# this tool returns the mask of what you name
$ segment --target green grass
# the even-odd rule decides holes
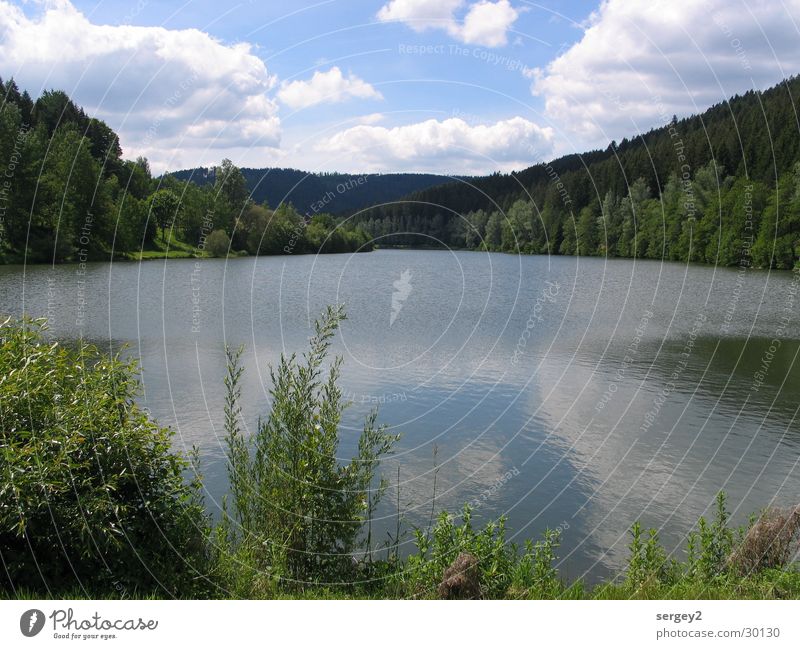
[[[124,258],[139,261],[143,260],[162,259],[212,258],[212,255],[194,245],[177,238],[174,232],[169,232],[165,239],[164,233],[159,233],[155,240],[145,248],[139,251],[125,253]],[[247,251],[231,251],[228,256],[232,257],[247,256]]]
[[[709,582],[703,582],[685,579],[671,585],[653,584],[637,587],[622,583],[602,583],[590,588],[579,582],[563,586],[546,599],[563,600],[790,600],[800,599],[800,573],[796,569],[767,571],[754,577],[735,579],[721,579]],[[366,600],[411,599],[410,593],[398,593],[391,587],[379,585],[373,588],[314,586],[299,588],[270,589],[251,595],[255,599],[282,600]],[[87,592],[77,588],[48,594],[24,589],[16,593],[0,592],[0,599],[36,600],[43,599],[87,600],[91,599],[108,600],[130,599],[135,600],[158,600],[172,597],[158,592],[133,592],[110,590]],[[521,593],[509,593],[499,599],[529,599]],[[414,595],[414,599],[436,599],[434,592]],[[214,599],[236,599],[229,594],[220,591]],[[196,597],[187,593],[187,598]]]
[[[173,232],[169,232],[167,238],[164,237],[164,233],[159,233],[149,247],[135,252],[128,253],[127,258],[135,260],[164,259],[200,258],[209,256],[202,251],[188,243],[180,240],[176,238]]]
[[[66,590],[49,593],[36,591],[28,589],[17,589],[16,594],[12,592],[0,591],[0,600],[120,600],[160,600],[165,599],[165,595],[150,591],[146,592],[106,590],[100,591],[86,591],[79,588],[72,588]]]
[[[626,584],[602,584],[595,587],[590,594],[591,599],[608,600],[635,599],[657,600],[674,599],[679,600],[696,599],[719,600],[738,599],[751,600],[800,599],[800,572],[795,568],[787,570],[768,570],[751,577],[724,577],[707,581],[702,581],[683,578],[672,584],[654,583],[636,587]]]

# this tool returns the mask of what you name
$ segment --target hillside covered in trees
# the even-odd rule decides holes
[[[371,248],[366,233],[348,225],[341,226],[323,210],[317,210],[311,219],[301,215],[290,205],[284,204],[274,210],[252,199],[242,172],[227,159],[214,172],[214,181],[201,186],[169,176],[154,179],[146,159],[124,160],[117,135],[107,124],[89,116],[62,91],[47,91],[35,100],[25,91],[21,91],[13,80],[0,81],[0,167],[0,262],[43,262],[82,261],[126,257],[223,255],[227,253],[272,254],[351,251]]]
[[[353,175],[333,172],[314,173],[288,168],[264,168],[258,169],[242,167],[241,171],[252,199],[256,202],[275,206],[285,203],[290,203],[303,214],[314,212],[319,203],[323,202],[326,211],[332,214],[351,214],[361,209],[383,202],[396,200],[408,194],[442,184],[450,179],[444,176],[429,174],[399,173]],[[190,180],[201,186],[216,183],[216,168],[200,168],[172,172],[171,175],[181,180]]]
[[[396,245],[430,245],[433,240],[444,246],[533,253],[599,255],[694,261],[732,265],[791,268],[798,264],[800,249],[800,128],[797,103],[800,92],[800,79],[793,77],[764,92],[750,91],[686,119],[665,118],[665,125],[638,136],[611,143],[606,150],[570,155],[517,172],[454,182],[410,194],[402,200],[364,212],[356,219],[371,235]]]
[[[229,159],[212,169],[201,168],[153,178],[146,159],[124,160],[117,136],[107,124],[89,116],[62,91],[47,91],[35,101],[12,81],[0,82],[0,159],[4,169],[0,189],[0,262],[47,262],[170,255],[279,254],[313,252],[340,252],[371,249],[373,237],[382,245],[433,245],[514,252],[621,256],[780,268],[796,267],[800,254],[800,125],[797,109],[800,79],[794,77],[764,92],[750,91],[689,118],[670,120],[662,127],[585,154],[573,154],[514,173],[461,179],[433,186],[441,177],[423,174],[315,174],[283,169],[238,169]]]

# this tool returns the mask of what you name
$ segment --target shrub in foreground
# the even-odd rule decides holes
[[[138,389],[135,364],[106,356],[82,342],[70,349],[44,339],[42,321],[8,321],[0,323],[0,561],[0,589],[14,593],[20,588],[43,594],[77,590],[132,596],[136,593],[160,592],[165,595],[188,596],[203,582],[198,576],[205,568],[206,521],[197,484],[183,481],[189,462],[171,448],[169,431],[156,425],[133,402]]]
[[[550,598],[559,596],[565,589],[554,565],[559,539],[558,531],[547,530],[539,542],[528,540],[522,550],[507,541],[504,518],[489,522],[482,529],[474,530],[470,506],[464,506],[458,523],[455,517],[445,512],[441,513],[430,534],[420,529],[415,530],[416,552],[410,555],[398,568],[392,579],[393,589],[398,596],[421,597],[435,597],[445,574],[456,563],[459,556],[468,555],[476,560],[481,598]]]
[[[768,509],[758,517],[752,517],[749,526],[731,528],[725,493],[717,494],[713,519],[700,518],[695,530],[687,536],[687,560],[683,564],[668,557],[666,551],[659,543],[657,531],[653,528],[644,533],[638,522],[633,525],[629,559],[624,582],[620,584],[605,584],[596,589],[595,596],[599,598],[640,598],[644,599],[765,598],[800,597],[800,575],[791,561],[798,548],[797,539],[800,528],[800,509]]]
[[[368,522],[387,484],[377,474],[380,461],[398,440],[376,424],[376,412],[367,417],[355,458],[344,464],[337,459],[341,418],[346,403],[337,384],[341,359],[327,360],[331,341],[345,314],[332,307],[318,321],[306,355],[283,357],[272,373],[272,408],[248,440],[239,427],[239,352],[230,352],[225,407],[231,500],[213,532],[203,511],[198,482],[184,481],[190,462],[170,446],[170,431],[159,427],[133,404],[138,387],[134,364],[105,356],[83,342],[69,349],[44,339],[41,322],[8,320],[0,325],[0,572],[0,591],[14,596],[131,597],[154,595],[259,597],[536,598],[584,598],[605,599],[800,598],[800,573],[792,562],[800,533],[800,509],[766,511],[739,530],[730,527],[724,493],[718,495],[713,520],[702,518],[689,536],[686,562],[670,558],[653,531],[634,523],[625,580],[587,589],[579,582],[566,586],[555,567],[559,533],[551,531],[519,548],[507,541],[504,518],[475,529],[469,506],[458,517],[442,512],[430,530],[415,529],[416,550],[403,559],[391,545],[384,560],[374,560]]]
[[[222,588],[250,596],[256,584],[294,585],[351,582],[357,579],[358,558],[364,553],[368,540],[361,534],[387,484],[376,476],[380,460],[390,452],[398,436],[387,433],[385,427],[376,426],[376,411],[367,416],[354,458],[344,465],[338,461],[339,429],[346,402],[338,385],[342,358],[327,362],[332,339],[345,316],[343,309],[330,307],[316,323],[309,350],[302,358],[282,356],[278,366],[270,369],[272,406],[267,418],[260,422],[252,438],[245,439],[239,427],[239,352],[229,352],[226,416],[231,511],[225,510],[215,541],[221,566]]]

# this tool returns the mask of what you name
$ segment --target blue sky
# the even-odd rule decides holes
[[[797,46],[800,0],[781,3],[733,0],[680,0],[534,3],[521,0],[335,0],[314,2],[106,1],[57,0],[24,3],[0,0],[0,75],[13,76],[34,95],[49,87],[61,88],[120,133],[126,156],[146,155],[156,170],[214,164],[226,156],[243,166],[292,166],[309,170],[372,171],[431,171],[453,174],[509,171],[566,153],[607,146],[608,142],[662,124],[672,116],[697,112],[738,92],[767,87],[800,70],[800,50]]]

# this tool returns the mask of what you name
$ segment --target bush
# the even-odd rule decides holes
[[[648,599],[694,597],[784,597],[783,590],[797,592],[799,574],[791,563],[800,533],[800,508],[766,510],[759,518],[751,517],[749,527],[730,528],[724,491],[717,494],[714,519],[709,523],[703,516],[698,520],[698,529],[688,535],[686,564],[668,558],[655,530],[651,529],[646,538],[638,521],[633,525],[629,561],[625,581],[622,585],[606,584],[598,589],[600,596],[618,595]]]
[[[465,506],[461,513],[461,523],[457,525],[453,516],[445,512],[441,513],[430,535],[419,529],[415,530],[417,553],[408,557],[404,565],[394,577],[396,590],[415,597],[428,597],[436,593],[438,585],[446,571],[463,552],[477,559],[482,598],[522,597],[535,598],[557,597],[563,589],[563,585],[553,564],[556,558],[555,551],[559,543],[559,532],[546,530],[540,542],[527,541],[524,552],[519,552],[516,546],[506,541],[505,518],[490,522],[477,532],[473,527],[470,506]]]
[[[219,229],[211,232],[208,236],[205,243],[205,249],[208,254],[214,257],[224,257],[228,255],[230,248],[230,239],[224,230]]]
[[[647,537],[643,538],[642,528],[638,521],[633,524],[631,531],[632,539],[629,546],[630,554],[626,575],[626,583],[635,589],[645,588],[652,584],[672,584],[680,575],[679,566],[673,561],[668,560],[666,553],[659,541],[657,530],[652,528],[648,530]]]
[[[0,327],[0,558],[5,569],[0,574],[0,588],[13,592],[20,588],[51,594],[79,589],[89,594],[99,592],[123,595],[156,590],[181,597],[196,591],[197,577],[204,569],[206,522],[197,483],[185,484],[183,476],[190,463],[170,449],[171,432],[156,425],[132,402],[138,388],[135,363],[105,356],[81,341],[73,350],[43,339],[43,321],[4,321]]]
[[[338,357],[327,367],[327,376],[323,376],[331,341],[344,315],[343,309],[330,307],[316,324],[309,351],[300,360],[296,356],[282,357],[278,366],[270,369],[272,405],[269,415],[258,427],[252,439],[244,439],[239,428],[239,353],[229,351],[229,371],[227,379],[226,427],[233,515],[226,510],[216,536],[224,565],[223,578],[241,586],[257,580],[263,583],[346,583],[354,578],[358,554],[365,546],[359,534],[387,486],[384,480],[374,483],[380,459],[390,452],[398,437],[375,425],[377,413],[373,411],[366,419],[356,456],[344,466],[337,461],[340,423],[345,404],[338,382],[342,358]]]
[[[688,567],[689,575],[703,580],[711,580],[725,575],[728,570],[728,559],[734,547],[734,531],[728,527],[729,519],[729,514],[726,508],[726,497],[724,492],[719,492],[716,499],[715,519],[709,524],[703,516],[698,520],[698,530],[689,534],[687,543],[688,547]]]

